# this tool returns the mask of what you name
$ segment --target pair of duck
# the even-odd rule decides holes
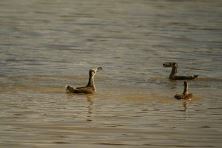
[[[189,93],[188,90],[188,84],[187,80],[193,80],[199,77],[197,76],[199,75],[187,76],[178,76],[176,75],[178,66],[178,64],[174,62],[167,62],[163,64],[163,67],[170,67],[172,68],[169,77],[170,80],[185,80],[184,83],[184,89],[182,94],[176,94],[174,97],[179,100],[191,100],[192,96],[192,93]]]
[[[102,70],[102,67],[97,67],[99,68],[91,69],[89,71],[89,78],[88,82],[86,86],[82,87],[73,88],[72,86],[66,86],[66,92],[68,93],[85,94],[92,94],[96,92],[95,81],[94,83],[94,78],[97,72]],[[192,80],[197,78],[198,76],[199,75],[187,76],[178,76],[176,75],[178,66],[178,64],[174,62],[167,62],[162,65],[165,67],[172,67],[172,69],[169,78],[171,80]],[[179,100],[184,99],[189,99],[193,96],[192,95],[191,93],[188,93],[188,85],[187,81],[184,81],[184,90],[182,94],[177,94],[176,93],[175,98]]]

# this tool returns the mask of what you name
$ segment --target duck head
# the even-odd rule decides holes
[[[94,77],[95,76],[97,72],[102,70],[102,67],[98,67],[94,69],[90,69],[89,71],[89,75],[90,77]]]
[[[165,62],[164,64],[163,62],[163,67],[178,67],[178,64],[174,62]]]

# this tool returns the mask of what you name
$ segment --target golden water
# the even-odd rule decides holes
[[[222,59],[222,37],[221,22],[222,12],[220,0],[210,1],[199,0],[195,1],[165,0],[161,1],[141,0],[80,0],[0,0],[0,147],[19,148],[39,148],[82,147],[87,148],[122,147],[127,148],[134,147],[138,148],[153,147],[221,147],[222,128],[222,91]],[[170,61],[178,62],[179,66],[178,72],[182,75],[199,74],[199,80],[189,81],[190,89],[194,96],[192,101],[186,102],[187,109],[184,111],[184,102],[176,100],[172,97],[177,93],[182,93],[183,87],[183,81],[168,81],[170,69],[162,67],[162,63]],[[65,94],[65,85],[84,86],[87,82],[89,68],[102,66],[104,70],[96,74],[96,81],[97,93],[93,95],[73,95]]]

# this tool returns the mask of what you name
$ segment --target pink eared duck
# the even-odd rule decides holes
[[[187,76],[178,76],[176,75],[178,66],[178,64],[174,62],[165,62],[163,65],[163,67],[172,67],[171,74],[170,72],[169,79],[172,80],[192,80],[197,78],[198,76],[199,75]]]
[[[66,88],[66,92],[69,93],[84,94],[92,94],[96,92],[95,82],[94,81],[94,77],[96,74],[96,72],[102,70],[102,67],[99,67],[95,69],[90,69],[89,72],[89,77],[88,84],[86,86],[82,87],[78,87],[74,88],[71,86],[67,85]]]

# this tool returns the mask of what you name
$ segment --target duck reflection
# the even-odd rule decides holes
[[[88,108],[87,112],[87,116],[86,121],[92,121],[93,107],[94,103],[94,99],[93,95],[86,95],[86,98],[88,103],[87,110]]]

